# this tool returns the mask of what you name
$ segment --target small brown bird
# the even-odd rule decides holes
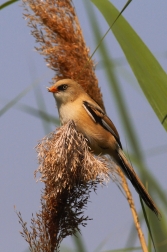
[[[50,92],[52,92],[57,104],[61,124],[65,124],[70,120],[74,121],[78,131],[82,133],[88,140],[91,149],[96,155],[103,154],[101,155],[109,154],[113,158],[116,163],[122,170],[126,176],[131,182],[134,187],[146,204],[158,217],[159,211],[142,183],[136,174],[131,164],[130,164],[123,151],[122,146],[119,135],[116,128],[113,123],[101,108],[83,89],[78,83],[70,79],[64,79],[57,82],[47,90]]]

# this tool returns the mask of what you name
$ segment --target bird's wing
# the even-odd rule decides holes
[[[86,101],[83,101],[83,106],[86,111],[95,123],[99,123],[103,128],[111,133],[115,138],[120,148],[122,149],[122,144],[121,144],[119,135],[114,124],[113,123],[100,107],[94,105]]]

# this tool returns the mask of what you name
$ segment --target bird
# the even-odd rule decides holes
[[[123,150],[118,131],[113,123],[104,111],[84,90],[80,84],[75,81],[71,79],[63,79],[58,81],[50,87],[47,88],[49,92],[52,92],[56,102],[59,115],[60,121],[62,125],[66,124],[70,120],[74,121],[78,132],[82,133],[88,141],[89,146],[95,155],[110,155],[113,160],[121,169],[127,178],[129,179],[141,198],[142,198],[147,206],[148,206],[158,217],[160,213],[156,205],[149,194],[134,170],[132,166],[128,160]]]

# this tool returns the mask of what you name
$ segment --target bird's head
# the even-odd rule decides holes
[[[54,99],[55,97],[58,106],[61,106],[63,104],[67,104],[65,103],[71,102],[76,99],[79,94],[84,91],[83,90],[82,87],[76,82],[74,80],[68,79],[64,79],[60,80],[50,87],[49,86],[48,91],[53,93]]]

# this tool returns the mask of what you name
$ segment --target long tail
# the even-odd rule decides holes
[[[158,216],[160,215],[160,213],[158,209],[155,204],[146,190],[144,186],[138,177],[133,168],[128,161],[124,153],[120,148],[117,153],[118,155],[117,161],[120,166],[120,167],[124,173],[131,182],[134,187],[138,193],[144,201],[149,208]]]

